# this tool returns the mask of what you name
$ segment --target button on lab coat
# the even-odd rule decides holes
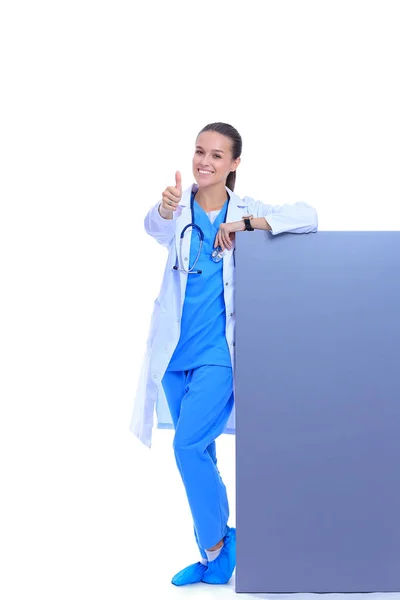
[[[147,349],[140,374],[130,427],[130,431],[147,446],[151,447],[152,431],[156,403],[159,417],[158,428],[172,428],[172,423],[162,385],[163,377],[180,337],[180,325],[188,275],[173,269],[180,255],[180,235],[184,227],[191,222],[190,198],[193,185],[183,192],[181,201],[171,220],[163,219],[158,212],[159,202],[152,207],[145,218],[145,228],[147,233],[168,249],[168,256],[159,297],[155,300],[147,343]],[[317,214],[314,208],[307,203],[299,202],[292,205],[269,205],[248,197],[241,198],[226,187],[230,199],[226,222],[240,221],[245,214],[251,214],[255,217],[265,217],[271,227],[271,234],[276,235],[284,232],[299,233],[308,233],[317,231]],[[226,311],[226,336],[234,372],[235,360],[234,344],[235,336],[235,317],[234,302],[235,280],[234,249],[225,251],[223,259],[223,285]],[[190,257],[191,228],[185,234],[182,247],[182,259]],[[232,434],[235,430],[235,410],[233,410],[224,432]]]

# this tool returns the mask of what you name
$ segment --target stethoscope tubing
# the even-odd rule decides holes
[[[204,239],[204,233],[200,227],[195,223],[194,214],[194,194],[192,194],[191,199],[191,223],[187,224],[183,229],[180,235],[179,252],[179,260],[182,267],[174,266],[173,269],[187,274],[195,273],[196,274],[200,274],[203,272],[200,270],[195,270],[194,266],[195,267],[199,259],[203,245]],[[192,228],[198,234],[199,240],[199,249],[193,264],[190,269],[185,269],[184,264],[182,257],[182,250],[184,235],[188,228]],[[223,223],[227,222],[226,221],[228,211],[228,207],[227,207]],[[228,206],[229,204],[229,198],[228,200]]]

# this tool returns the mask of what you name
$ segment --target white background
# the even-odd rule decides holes
[[[320,229],[399,229],[400,99],[400,4],[395,0],[166,1],[2,1],[0,11],[0,150],[1,404],[0,427],[1,475],[1,597],[7,600],[38,597],[42,600],[152,598],[189,595],[233,597],[233,586],[175,589],[169,582],[173,573],[197,558],[188,510],[171,451],[172,432],[156,432],[151,452],[135,439],[128,429],[153,300],[157,296],[166,254],[143,230],[143,216],[180,169],[184,188],[192,183],[191,160],[197,132],[209,122],[224,121],[236,126],[243,138],[243,153],[235,191],[274,204],[304,200],[318,208]],[[219,445],[221,469],[229,490],[234,525],[234,438],[223,436]]]

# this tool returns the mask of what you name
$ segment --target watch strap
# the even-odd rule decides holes
[[[245,226],[245,231],[254,231],[254,229],[251,225],[250,219],[253,218],[253,215],[244,215],[242,218],[244,222]]]

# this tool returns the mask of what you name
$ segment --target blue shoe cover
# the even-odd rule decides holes
[[[228,532],[224,539],[224,544],[219,555],[214,561],[209,561],[203,576],[202,581],[209,584],[224,584],[228,582],[232,576],[236,563],[236,528],[229,528]]]
[[[201,582],[205,571],[207,569],[207,565],[204,565],[199,562],[197,562],[185,568],[176,574],[172,579],[172,583],[177,586],[181,586]]]

